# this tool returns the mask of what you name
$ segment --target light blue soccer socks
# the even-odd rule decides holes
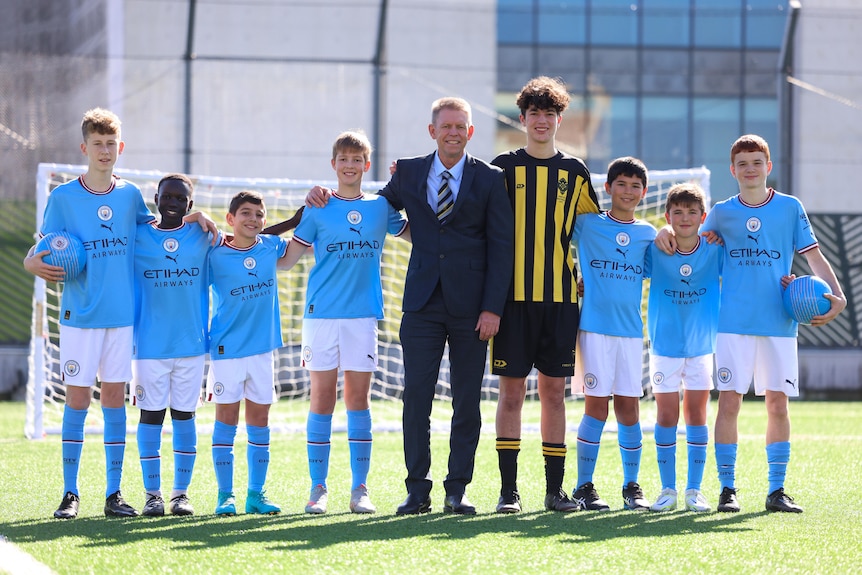
[[[219,493],[232,494],[233,492],[234,442],[237,430],[237,426],[229,425],[219,421],[216,421],[213,428],[212,445],[212,456],[218,487]]]
[[[326,486],[329,465],[332,415],[326,415],[309,412],[307,422],[307,450],[309,471],[312,489],[318,485]]]
[[[778,489],[783,488],[788,464],[790,459],[790,442],[777,442],[766,445],[768,469],[768,477],[769,485],[767,493],[772,493]]]
[[[618,423],[618,440],[623,470],[623,487],[625,487],[631,482],[637,482],[639,473],[642,451],[642,431],[639,421],[633,425],[627,426]]]
[[[735,489],[735,467],[738,444],[723,444],[715,443],[715,453],[718,478],[722,490],[725,488]]]
[[[577,486],[579,487],[593,480],[593,475],[595,468],[600,445],[601,436],[605,422],[596,419],[588,415],[584,415],[579,425],[577,438],[578,472]]]
[[[248,490],[251,492],[261,492],[265,483],[268,471],[270,452],[270,430],[269,426],[261,427],[246,425],[248,439],[247,452],[248,474]]]
[[[660,478],[662,489],[672,489],[676,490],[676,463],[677,435],[677,426],[666,427],[656,424],[654,428],[654,437]]]
[[[363,485],[367,485],[367,477],[369,472],[372,448],[372,421],[370,409],[354,411],[347,410],[347,430],[352,478],[352,491]]]
[[[686,490],[694,489],[700,490],[706,463],[708,436],[708,428],[705,424],[701,426],[686,426],[686,432],[687,452],[688,466]]]
[[[71,492],[79,496],[77,482],[84,437],[84,428],[87,415],[87,409],[79,410],[65,406],[64,410],[61,433],[64,489],[64,493]]]
[[[146,493],[150,495],[161,495],[160,468],[160,456],[162,425],[139,423],[136,434],[141,468],[143,476],[143,483]]]
[[[173,419],[172,423],[173,429],[174,475],[173,492],[172,490],[171,499],[182,493],[186,493],[191,481],[196,458],[196,446],[197,438],[195,418],[181,420]]]
[[[104,422],[104,445],[106,457],[106,498],[120,490],[125,448],[126,428],[126,412],[125,407],[113,408],[102,407]]]

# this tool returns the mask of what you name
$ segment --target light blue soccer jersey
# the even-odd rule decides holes
[[[43,235],[64,230],[81,239],[86,249],[87,263],[82,273],[65,281],[59,319],[61,324],[79,328],[108,328],[130,326],[134,323],[133,255],[137,225],[152,221],[154,217],[145,204],[139,188],[131,182],[115,178],[111,188],[103,193],[89,190],[80,178],[58,186],[49,196],[41,229]]]
[[[213,360],[230,359],[255,355],[272,351],[282,346],[282,341],[276,272],[277,260],[286,253],[287,240],[274,236],[261,234],[253,246],[243,249],[232,247],[223,240],[210,254],[208,267],[213,296],[213,314],[210,326],[210,355]]]
[[[313,245],[316,262],[309,274],[304,317],[325,319],[371,317],[383,320],[383,299],[380,273],[381,257],[386,233],[401,234],[407,225],[406,218],[392,208],[385,198],[371,194],[363,194],[356,198],[342,198],[335,193],[324,208],[306,208],[292,239],[306,246]]]
[[[649,223],[639,220],[624,222],[615,219],[607,212],[599,214],[580,214],[576,220],[573,242],[576,246],[584,284],[584,294],[579,326],[581,330],[612,336],[643,338],[643,323],[641,315],[642,290],[645,262],[649,247],[656,237],[656,229]]]
[[[650,246],[646,275],[651,278],[648,302],[648,331],[651,344],[651,353],[665,357],[688,358],[714,353],[718,323],[720,296],[720,280],[724,249],[721,245],[708,243],[700,237],[698,245],[691,252],[668,255],[658,249],[654,243]]]
[[[803,206],[797,198],[770,190],[768,200],[757,206],[746,205],[738,195],[716,204],[708,215],[702,229],[715,231],[723,238],[725,249],[725,259],[722,280],[719,332],[763,336],[793,337],[797,335],[798,324],[783,310],[781,277],[790,273],[795,252],[803,253],[817,247],[817,241]]]
[[[161,229],[154,223],[139,226],[135,244],[135,281],[136,303],[135,326],[135,359],[163,359],[199,356],[207,351],[207,339],[209,292],[207,257],[212,247],[209,233],[203,231],[199,225],[184,223],[176,229]]]

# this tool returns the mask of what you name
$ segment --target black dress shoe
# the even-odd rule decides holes
[[[476,509],[474,505],[470,503],[465,494],[459,495],[446,495],[444,502],[444,513],[450,513],[471,515],[476,514]]]
[[[423,497],[417,496],[413,494],[408,494],[407,498],[398,507],[396,511],[396,515],[413,515],[431,512],[431,501],[430,496],[426,495]]]

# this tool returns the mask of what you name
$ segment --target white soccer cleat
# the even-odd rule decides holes
[[[305,512],[311,514],[325,514],[327,510],[328,492],[325,486],[318,484],[312,490],[308,502],[305,507]]]
[[[650,510],[656,512],[663,512],[675,510],[677,507],[677,490],[670,488],[664,488],[654,503],[650,506]]]
[[[376,513],[376,507],[370,500],[367,487],[363,484],[360,484],[356,489],[352,490],[349,508],[352,513],[365,514]]]
[[[687,510],[697,512],[708,512],[712,510],[710,505],[704,495],[698,489],[688,489],[685,493],[685,504]]]

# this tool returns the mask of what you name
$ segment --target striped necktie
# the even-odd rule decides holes
[[[439,221],[444,221],[451,213],[454,203],[452,191],[449,185],[450,172],[444,171],[441,175],[442,180],[441,185],[438,191],[437,200],[437,216]]]

